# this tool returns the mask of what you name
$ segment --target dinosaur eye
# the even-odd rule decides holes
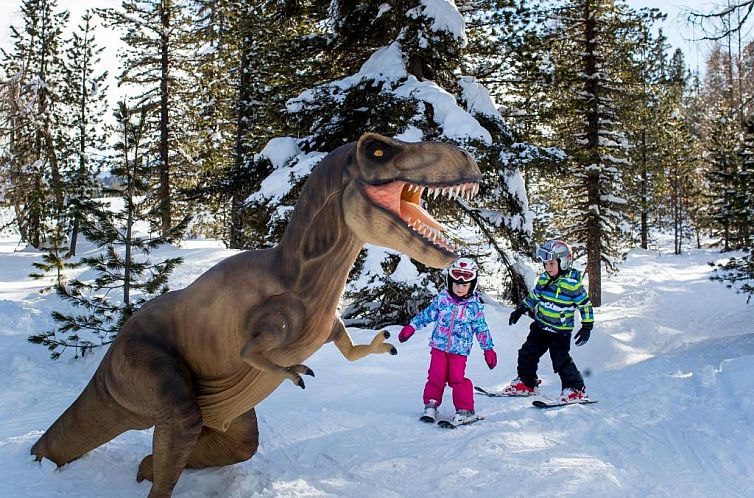
[[[390,145],[380,141],[374,140],[366,145],[365,152],[366,157],[378,163],[384,163],[390,160],[395,155],[397,151]]]

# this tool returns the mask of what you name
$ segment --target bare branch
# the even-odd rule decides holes
[[[754,0],[743,0],[707,13],[694,10],[687,10],[687,20],[691,25],[700,29],[704,36],[694,39],[694,41],[718,41],[734,33],[741,31],[754,10]],[[737,19],[734,25],[726,25],[726,19],[735,14]],[[722,26],[717,26],[717,21],[722,21]]]

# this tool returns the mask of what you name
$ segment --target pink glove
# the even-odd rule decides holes
[[[497,364],[497,356],[495,351],[491,349],[484,351],[484,357],[485,361],[489,368],[490,369],[494,369]]]
[[[399,341],[402,343],[406,342],[415,332],[415,331],[414,327],[409,324],[409,325],[404,326],[401,330],[398,336]]]

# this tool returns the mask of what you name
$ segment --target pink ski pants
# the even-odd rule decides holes
[[[428,376],[423,395],[423,399],[425,406],[431,400],[436,400],[438,407],[441,403],[446,383],[452,390],[453,403],[456,410],[474,410],[473,387],[472,382],[465,377],[465,372],[467,357],[463,355],[448,353],[432,348]]]

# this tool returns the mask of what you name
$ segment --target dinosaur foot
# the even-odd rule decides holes
[[[305,385],[303,380],[300,375],[306,375],[314,377],[314,372],[310,368],[305,365],[301,364],[297,364],[284,369],[287,373],[292,382],[297,385],[303,389],[305,389]]]

